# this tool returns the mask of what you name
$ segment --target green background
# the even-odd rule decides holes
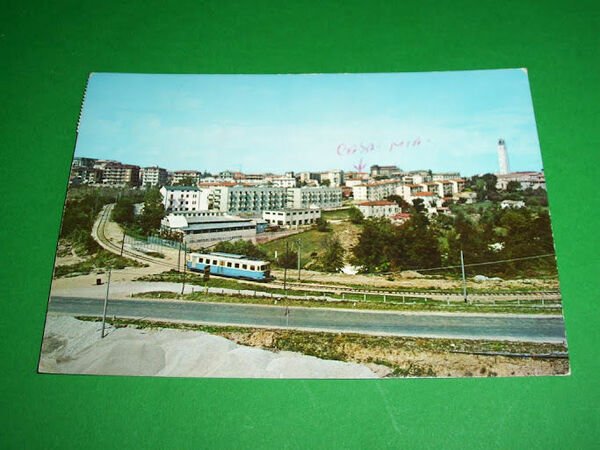
[[[0,285],[0,448],[116,448],[256,447],[587,448],[600,446],[598,284],[600,279],[598,198],[600,69],[600,9],[594,1],[420,1],[398,2],[367,1],[285,2],[167,1],[128,2],[107,0],[39,3],[4,2],[0,10],[0,180],[2,220],[0,227],[2,262]],[[547,180],[565,308],[572,372],[570,377],[494,379],[409,379],[366,381],[312,381],[187,379],[37,375],[36,369],[55,249],[83,89],[90,71],[169,73],[268,73],[421,71],[528,67]]]

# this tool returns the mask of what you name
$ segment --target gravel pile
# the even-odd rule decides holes
[[[40,372],[49,373],[158,376],[191,377],[281,378],[377,378],[376,374],[363,365],[320,359],[291,352],[273,352],[239,345],[222,337],[201,332],[166,329],[107,328],[108,336],[100,340],[101,323],[80,321],[72,317],[48,314],[39,368]]]

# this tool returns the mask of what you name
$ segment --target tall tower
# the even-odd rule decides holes
[[[504,139],[500,138],[498,142],[498,154],[499,170],[499,174],[505,174],[509,173],[510,169],[509,168],[509,164],[508,155]]]

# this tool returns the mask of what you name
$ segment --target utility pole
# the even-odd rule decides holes
[[[464,302],[467,303],[467,296],[466,279],[465,275],[464,258],[463,252],[462,249],[460,254],[461,258],[461,266],[462,274],[463,294]]]
[[[284,294],[287,295],[287,260],[289,255],[288,250],[289,252],[289,242],[290,241],[286,240],[286,247],[284,263]]]
[[[184,243],[184,264],[183,281],[181,295],[183,295],[184,294],[186,278],[187,264],[187,247]]]
[[[298,281],[300,281],[301,277],[301,242],[299,239],[297,242],[297,261],[298,277]]]
[[[109,293],[110,284],[112,268],[109,268],[108,278],[107,285],[104,302],[102,320],[102,325],[101,338],[105,338],[105,327],[107,308]]]
[[[181,248],[181,241],[179,242],[178,251],[178,261],[177,270],[179,273],[180,269],[180,264]]]
[[[121,247],[120,252],[120,256],[123,256],[124,246],[126,235],[126,231],[124,231],[123,234],[123,238]]]

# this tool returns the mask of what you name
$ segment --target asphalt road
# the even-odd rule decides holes
[[[249,305],[137,299],[133,300],[109,300],[107,316],[152,319],[170,321],[190,321],[209,324],[238,325],[253,327],[273,327],[311,330],[422,337],[438,337],[536,342],[565,342],[563,318],[559,316],[489,316],[446,314],[386,312],[374,312],[294,307]],[[94,298],[66,297],[52,296],[48,311],[65,314],[98,316],[102,315],[103,299]]]

